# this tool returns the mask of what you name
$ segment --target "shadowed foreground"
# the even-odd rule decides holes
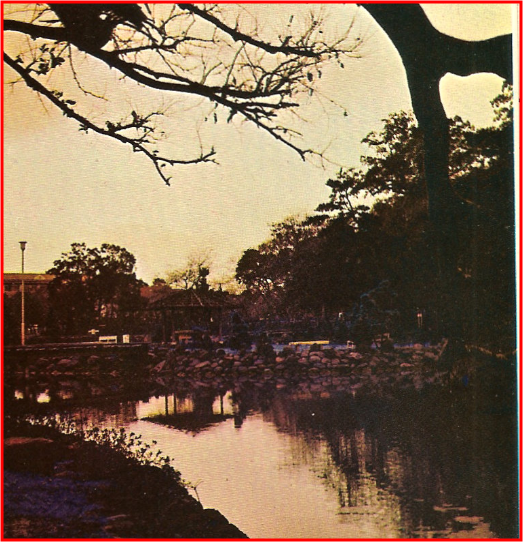
[[[70,435],[64,436],[46,427],[35,427],[17,424],[5,427],[4,496],[4,538],[184,538],[248,538],[216,510],[203,508],[172,475],[157,467],[140,465],[108,448],[91,442],[82,442]]]

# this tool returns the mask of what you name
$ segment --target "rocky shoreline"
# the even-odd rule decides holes
[[[5,429],[4,452],[4,539],[19,538],[41,538],[48,539],[71,538],[110,538],[143,539],[152,538],[203,539],[242,539],[248,537],[233,525],[217,510],[205,508],[189,494],[187,490],[171,470],[141,464],[126,457],[107,446],[81,440],[75,436],[62,434],[49,427],[7,422]]]
[[[232,352],[221,349],[213,350],[185,350],[169,345],[151,345],[146,355],[131,359],[123,353],[113,351],[65,355],[54,351],[40,352],[29,361],[8,364],[7,376],[21,376],[42,379],[57,377],[123,377],[135,374],[150,378],[165,377],[204,379],[231,378],[287,378],[337,374],[364,378],[371,375],[388,375],[392,380],[422,372],[426,378],[432,371],[435,381],[448,369],[441,361],[447,343],[426,347],[421,344],[387,350],[375,350],[362,353],[348,349],[325,347],[314,345],[306,349],[288,346],[279,352],[258,350]]]
[[[49,427],[36,426],[7,419],[4,429],[4,538],[11,538],[202,538],[234,539],[247,537],[217,511],[204,509],[188,492],[179,478],[158,467],[140,464],[110,448],[57,432]],[[131,360],[117,352],[63,355],[57,352],[42,352],[14,374],[8,374],[6,392],[11,391],[11,381],[22,378],[50,388],[53,381],[69,385],[75,380],[88,382],[89,400],[139,389],[146,384],[148,389],[171,390],[179,386],[212,386],[218,389],[232,383],[253,382],[278,388],[290,386],[308,393],[355,392],[360,389],[376,394],[404,389],[422,390],[425,386],[450,385],[507,388],[512,378],[514,359],[479,352],[469,353],[450,364],[445,343],[433,346],[414,345],[409,347],[362,352],[313,345],[308,349],[286,347],[280,352],[267,351],[228,352],[224,350],[184,350],[168,345],[153,345],[143,357]],[[17,401],[13,396],[5,405],[16,410]],[[497,399],[492,408],[501,408]]]
[[[368,383],[374,385],[404,383],[416,386],[422,383],[442,383],[448,375],[447,366],[440,361],[447,345],[443,344],[428,347],[417,345],[385,351],[378,350],[362,353],[347,349],[338,349],[313,345],[308,349],[285,347],[278,353],[248,352],[228,353],[223,350],[212,352],[201,350],[186,352],[178,352],[172,349],[165,351],[159,349],[149,352],[148,372],[152,377],[199,380],[240,379],[288,380],[297,377],[311,379],[323,376],[349,376],[361,386]]]

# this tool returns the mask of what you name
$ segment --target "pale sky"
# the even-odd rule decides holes
[[[381,30],[364,10],[353,5],[329,5],[333,24],[341,24],[355,13],[364,41],[361,59],[346,60],[345,70],[327,71],[321,89],[348,109],[348,116],[313,102],[304,106],[302,113],[308,120],[302,127],[306,142],[321,150],[328,147],[328,154],[336,163],[322,168],[301,161],[298,155],[256,128],[246,124],[198,123],[202,143],[216,146],[220,165],[180,166],[175,172],[171,187],[165,186],[148,161],[108,138],[80,133],[76,124],[48,106],[46,111],[35,95],[20,84],[13,87],[4,87],[4,272],[20,271],[20,239],[28,242],[25,254],[26,272],[44,272],[75,242],[84,242],[89,246],[98,246],[104,242],[122,245],[137,257],[137,275],[148,282],[183,264],[194,253],[212,252],[215,277],[228,267],[231,271],[244,250],[258,245],[269,237],[269,225],[290,215],[311,213],[318,204],[327,200],[329,192],[324,183],[342,166],[357,166],[366,149],[359,141],[372,130],[379,130],[387,114],[411,107],[404,72],[399,57]],[[425,7],[428,15],[439,30],[463,39],[481,39],[510,32],[512,28],[512,6],[505,4],[432,4]],[[502,81],[494,75],[477,75],[467,78],[447,76],[441,85],[444,104],[449,117],[458,114],[478,126],[486,126],[493,116],[489,102],[500,92]],[[194,122],[184,122],[191,116],[198,115],[199,103],[182,102],[179,107],[195,106],[171,128],[171,143],[178,150],[194,137]],[[310,9],[303,5],[286,6],[272,5],[262,13],[272,17],[276,10]],[[9,82],[13,75],[5,68],[5,77]]]

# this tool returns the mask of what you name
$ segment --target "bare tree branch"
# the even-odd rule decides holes
[[[6,17],[3,30],[28,36],[35,44],[29,51],[17,51],[5,60],[22,78],[28,86],[45,96],[67,116],[75,119],[87,128],[131,145],[152,160],[164,181],[169,181],[159,168],[166,164],[194,163],[208,160],[214,156],[214,150],[193,160],[171,160],[160,158],[143,145],[153,143],[150,139],[128,137],[123,127],[145,130],[145,126],[122,122],[118,129],[103,127],[62,100],[56,81],[49,82],[54,69],[64,65],[62,73],[67,76],[65,60],[68,55],[69,78],[81,90],[84,98],[105,96],[88,88],[77,68],[82,64],[75,59],[97,59],[110,69],[119,71],[124,77],[149,89],[201,97],[228,111],[228,122],[237,115],[261,129],[297,153],[302,159],[317,152],[302,148],[294,139],[301,136],[292,126],[282,126],[278,121],[278,113],[295,108],[299,105],[298,95],[312,95],[314,82],[321,77],[320,67],[331,58],[338,62],[341,55],[354,55],[361,42],[348,43],[348,32],[353,28],[350,23],[341,37],[329,40],[322,36],[321,21],[312,14],[301,33],[283,38],[281,44],[274,45],[256,33],[252,35],[240,30],[240,15],[234,28],[222,20],[216,6],[203,8],[190,4],[179,4],[167,9],[162,5],[152,7],[133,4],[90,4],[54,3],[41,5],[31,14],[18,11],[13,19]],[[56,18],[44,21],[43,13],[52,13]],[[36,40],[49,40],[54,43],[37,46]]]
[[[294,55],[306,57],[317,58],[324,54],[331,54],[336,51],[321,44],[314,44],[309,47],[303,47],[284,45],[274,45],[255,38],[227,25],[208,11],[200,8],[193,4],[177,4],[180,9],[188,11],[209,22],[219,29],[231,36],[233,40],[242,42],[264,50],[272,54],[282,53],[286,55]]]
[[[48,89],[33,77],[30,72],[19,63],[4,53],[4,62],[20,75],[27,86],[46,98],[62,111],[64,115],[78,122],[84,131],[91,130],[101,135],[107,136],[132,147],[134,152],[141,152],[152,162],[161,178],[169,186],[170,180],[163,171],[164,165],[193,164],[205,162],[214,162],[215,151],[214,149],[202,154],[196,158],[187,160],[173,159],[161,156],[146,148],[144,138],[130,138],[119,132],[133,128],[138,129],[145,127],[142,119],[137,119],[124,125],[115,125],[108,122],[106,128],[102,128],[78,113],[64,100],[54,92]]]

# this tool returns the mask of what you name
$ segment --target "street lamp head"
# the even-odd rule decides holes
[[[20,247],[23,253],[24,249],[25,250],[27,242],[25,241],[20,241],[19,244],[20,242]]]

